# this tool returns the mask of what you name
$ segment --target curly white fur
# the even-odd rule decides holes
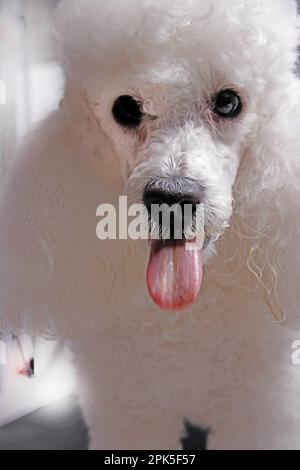
[[[291,343],[299,333],[299,278],[300,274],[299,239],[299,163],[300,85],[295,71],[299,38],[299,21],[294,0],[171,0],[163,2],[156,0],[65,0],[57,11],[55,32],[59,54],[68,80],[61,107],[32,135],[8,173],[0,198],[0,302],[3,325],[25,323],[38,332],[48,330],[73,338],[73,347],[81,383],[81,399],[91,431],[93,448],[179,448],[184,418],[211,428],[209,448],[298,448],[300,443],[299,371],[290,362]],[[99,242],[95,236],[97,206],[102,202],[115,203],[126,190],[132,202],[141,202],[144,188],[151,176],[186,176],[198,179],[205,189],[205,225],[212,238],[204,253],[206,264],[203,289],[195,306],[185,313],[168,314],[158,311],[147,296],[144,280],[147,251],[144,245],[127,240]],[[139,132],[126,132],[114,121],[111,111],[115,98],[127,94],[138,98],[148,116]],[[211,98],[222,88],[234,88],[242,97],[244,108],[237,120],[217,120],[211,109]]]

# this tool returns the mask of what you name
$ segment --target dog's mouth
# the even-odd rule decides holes
[[[151,179],[144,190],[143,201],[148,213],[148,218],[150,241],[150,253],[147,271],[147,286],[152,299],[161,309],[174,311],[186,309],[194,303],[198,296],[202,281],[202,252],[205,247],[205,239],[207,234],[205,226],[205,191],[202,185],[197,180],[185,177],[176,176],[165,178],[157,177]]]
[[[197,240],[190,241],[184,239],[180,240],[150,240],[150,253],[147,271],[147,284],[150,296],[155,303],[162,309],[174,311],[186,309],[193,304],[196,300],[200,291],[202,280],[202,253],[203,243],[197,243]]]

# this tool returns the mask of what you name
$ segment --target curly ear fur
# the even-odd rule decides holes
[[[293,255],[293,243],[298,230],[300,190],[300,80],[291,71],[287,71],[280,79],[275,77],[272,91],[266,93],[266,98],[269,102],[269,112],[259,120],[259,125],[252,136],[244,154],[236,184],[235,196],[236,204],[235,210],[234,229],[239,235],[243,252],[243,257],[252,276],[251,288],[254,282],[259,289],[263,300],[267,303],[273,316],[281,322],[285,317],[278,289],[281,276],[288,271],[293,275],[297,275],[297,271],[291,267],[291,257],[297,256],[297,251]]]

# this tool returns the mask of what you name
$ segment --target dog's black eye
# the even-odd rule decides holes
[[[136,100],[132,97],[127,95],[123,95],[115,100],[112,110],[112,113],[116,122],[120,125],[124,127],[131,128],[137,128],[141,124],[143,115],[142,107],[140,102]]]
[[[215,99],[214,104],[214,112],[220,116],[224,118],[233,118],[237,117],[240,113],[242,109],[242,103],[241,99],[235,91],[228,89],[227,90],[223,90],[218,93]]]

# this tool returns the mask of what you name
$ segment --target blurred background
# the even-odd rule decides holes
[[[25,136],[29,129],[41,119],[50,111],[56,107],[63,90],[63,75],[55,60],[54,46],[51,40],[51,13],[58,0],[0,0],[0,79],[2,83],[2,103],[5,96],[5,105],[0,105],[0,153],[1,169],[3,173],[13,146],[16,140]]]
[[[66,344],[26,335],[17,335],[13,332],[5,332],[0,331],[0,449],[86,449],[88,444],[88,434],[77,399],[75,375],[73,371],[71,354]],[[0,183],[15,147],[25,138],[27,133],[43,119],[48,113],[57,108],[64,86],[63,74],[55,58],[55,47],[51,40],[51,13],[59,0],[0,0]]]

